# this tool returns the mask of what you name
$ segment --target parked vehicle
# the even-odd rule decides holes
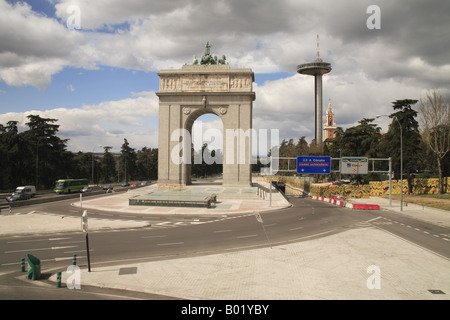
[[[102,189],[105,190],[112,190],[113,189],[113,185],[109,184],[105,185],[103,185]]]
[[[16,189],[10,196],[6,197],[6,200],[10,202],[21,200],[27,200],[34,196],[36,192],[35,186],[20,186],[16,188]]]

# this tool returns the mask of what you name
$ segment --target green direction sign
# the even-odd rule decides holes
[[[368,158],[366,157],[342,157],[341,160],[341,173],[344,174],[368,174]]]

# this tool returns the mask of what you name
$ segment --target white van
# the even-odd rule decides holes
[[[20,200],[25,200],[29,199],[35,195],[36,191],[35,186],[20,186],[16,188],[16,189],[12,194],[12,195],[6,198],[9,202]]]

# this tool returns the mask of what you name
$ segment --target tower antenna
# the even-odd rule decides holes
[[[317,61],[323,61],[320,58],[320,45],[319,34],[317,34]]]

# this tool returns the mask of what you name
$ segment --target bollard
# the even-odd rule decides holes
[[[61,272],[57,272],[57,275],[56,288],[61,288]]]
[[[76,265],[76,254],[75,253],[73,254],[72,265]]]
[[[23,257],[21,260],[21,272],[25,272],[25,260]]]

